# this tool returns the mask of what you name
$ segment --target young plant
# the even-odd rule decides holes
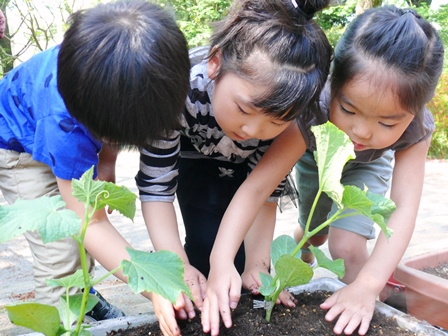
[[[58,309],[52,306],[31,302],[6,306],[11,323],[26,327],[48,336],[57,336],[67,333],[71,335],[89,335],[88,327],[82,324],[85,314],[93,308],[99,300],[89,292],[90,288],[120,269],[128,278],[131,289],[137,293],[145,291],[158,294],[169,300],[174,304],[180,293],[184,291],[191,299],[191,294],[183,279],[184,269],[182,260],[177,254],[167,251],[160,251],[152,253],[127,248],[131,260],[123,260],[117,268],[97,279],[92,279],[88,270],[84,241],[87,228],[95,211],[107,206],[112,210],[116,210],[133,221],[136,209],[135,205],[136,195],[124,187],[117,186],[113,183],[93,180],[93,166],[78,180],[72,179],[73,195],[85,205],[85,216],[82,221],[73,211],[66,209],[61,196],[43,197],[32,200],[18,200],[13,205],[0,207],[0,243],[10,240],[28,231],[38,230],[45,244],[70,236],[78,243],[82,268],[69,276],[60,279],[46,280],[50,286],[61,286],[66,288],[66,293],[60,300]],[[69,295],[69,290],[72,286],[83,290],[83,294]]]
[[[365,187],[363,191],[355,186],[347,185],[343,186],[340,182],[342,171],[347,161],[355,157],[352,143],[346,134],[328,121],[326,124],[312,127],[312,131],[315,135],[317,150],[313,153],[318,167],[319,188],[308,217],[303,237],[298,245],[291,236],[283,235],[274,240],[271,245],[271,258],[276,273],[274,277],[260,272],[262,285],[260,291],[265,298],[266,319],[269,323],[274,305],[279,295],[285,288],[309,283],[313,276],[313,268],[301,260],[301,249],[308,239],[338,219],[358,215],[363,215],[369,218],[379,226],[388,239],[393,231],[387,227],[387,221],[395,209],[395,204],[391,200],[379,195],[371,193]],[[338,211],[328,219],[313,230],[309,230],[311,220],[319,198],[324,191],[338,207]],[[309,248],[316,258],[319,266],[330,270],[340,278],[345,275],[343,259],[333,260],[326,257],[324,253],[317,248],[310,245]]]

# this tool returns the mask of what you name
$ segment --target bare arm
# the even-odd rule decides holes
[[[296,123],[291,126],[277,137],[254,169],[235,194],[224,215],[210,256],[210,271],[206,297],[202,317],[203,330],[217,336],[219,329],[219,316],[220,314],[226,327],[230,327],[232,323],[229,308],[235,308],[238,302],[241,285],[241,280],[233,264],[234,258],[239,247],[266,201],[270,195],[290,171],[299,158],[303,155],[306,148],[305,141]],[[221,275],[226,274],[226,279]]]
[[[99,154],[98,171],[98,179],[104,181],[112,182],[115,183],[116,181],[115,171],[116,161],[118,156],[119,150],[116,148],[107,144],[103,144],[102,148]]]
[[[254,221],[260,210],[270,195],[290,171],[306,149],[305,141],[296,123],[277,137],[251,173],[238,190],[230,203],[222,220],[212,252],[211,257],[211,268],[215,265],[219,265],[224,259],[228,262],[232,262],[240,245]]]
[[[422,193],[426,157],[429,146],[430,140],[416,144],[406,150],[397,152],[395,156],[395,165],[393,175],[391,191],[391,199],[396,203],[396,210],[390,218],[388,226],[394,230],[392,237],[387,240],[383,234],[379,236],[372,253],[354,281],[350,284],[337,292],[320,306],[324,309],[329,309],[325,319],[332,320],[340,315],[334,329],[336,333],[345,333],[350,334],[359,326],[359,334],[363,335],[367,332],[375,307],[375,300],[404,254],[413,233]]]

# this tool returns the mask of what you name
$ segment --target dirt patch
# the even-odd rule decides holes
[[[448,280],[448,262],[446,262],[434,267],[427,267],[422,269],[423,272],[431,274],[442,278]]]
[[[319,306],[331,293],[324,291],[318,291],[311,293],[303,293],[296,295],[299,304],[293,309],[282,306],[276,306],[272,314],[271,323],[267,323],[264,317],[265,313],[263,309],[253,309],[253,300],[251,296],[243,296],[237,308],[233,311],[232,318],[234,324],[232,328],[228,329],[222,326],[220,330],[220,335],[243,336],[276,336],[283,335],[306,336],[323,336],[334,335],[333,331],[334,323],[326,322],[324,318],[325,312]],[[414,333],[399,327],[394,319],[385,316],[379,313],[375,313],[371,322],[370,329],[366,335],[373,336],[373,335],[394,336],[416,335]],[[107,334],[110,336],[139,336],[146,335],[157,336],[162,335],[157,322],[149,326],[143,326],[131,329],[113,331]],[[194,320],[188,321],[179,321],[182,336],[198,336],[207,335],[202,332],[202,327],[198,316]]]

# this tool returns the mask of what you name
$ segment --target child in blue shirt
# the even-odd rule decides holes
[[[158,6],[144,1],[135,0],[102,4],[90,9],[74,13],[69,20],[71,24],[61,44],[40,53],[10,71],[0,82],[0,189],[8,202],[13,203],[17,198],[32,199],[45,195],[61,195],[67,207],[83,218],[84,208],[72,195],[71,180],[79,177],[88,169],[95,165],[95,178],[115,182],[116,144],[125,147],[138,147],[153,139],[161,139],[178,126],[188,88],[189,62],[187,44],[172,15]],[[36,289],[36,301],[56,305],[65,289],[51,287],[46,284],[45,279],[59,278],[75,272],[80,266],[78,246],[71,238],[45,245],[36,232],[26,232],[25,236],[32,252]],[[95,221],[87,230],[85,245],[89,255],[90,271],[94,265],[93,257],[109,270],[117,267],[122,259],[129,258],[124,248],[129,245],[110,223],[104,210],[100,210],[94,215]],[[106,301],[102,300],[94,317],[100,319],[118,316],[122,313],[110,306],[111,312],[100,312]],[[122,280],[126,280],[121,273],[116,273]]]

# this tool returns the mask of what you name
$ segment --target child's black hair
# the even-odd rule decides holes
[[[312,19],[314,14],[328,5],[329,0],[236,0],[233,4],[227,17],[217,25],[211,40],[210,59],[218,54],[221,58],[220,68],[216,74],[215,80],[219,80],[225,73],[231,72],[252,83],[266,86],[266,91],[253,102],[254,106],[262,109],[264,113],[274,118],[287,121],[292,120],[303,113],[312,113],[318,105],[319,94],[327,78],[328,74],[332,50],[327,38],[323,31]]]
[[[148,140],[161,139],[173,130],[180,127],[180,120],[189,86],[189,74],[190,66],[187,43],[172,14],[159,6],[145,1],[133,0],[102,4],[90,9],[76,12],[70,18],[71,25],[65,34],[60,49],[58,61],[58,88],[69,112],[95,136],[108,142],[123,146],[142,146]]]

